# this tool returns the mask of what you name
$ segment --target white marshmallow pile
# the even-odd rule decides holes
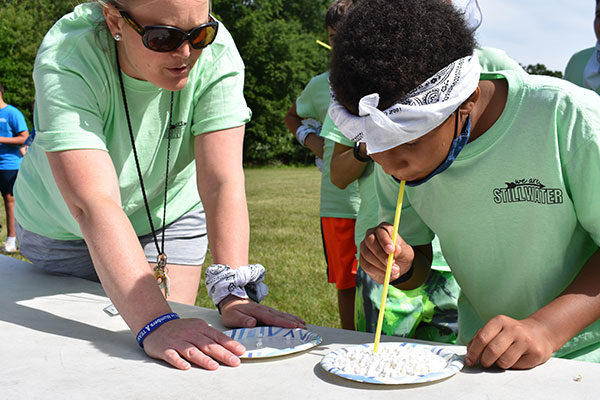
[[[375,354],[372,347],[356,347],[348,348],[346,352],[338,355],[334,362],[334,367],[346,373],[363,376],[376,377],[395,377],[425,375],[434,372],[443,370],[447,365],[447,361],[442,357],[423,347],[403,346],[381,346]]]

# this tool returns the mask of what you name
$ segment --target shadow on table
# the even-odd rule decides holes
[[[141,351],[137,347],[130,331],[126,330],[116,332],[71,319],[63,317],[23,304],[58,295],[67,296],[66,302],[81,303],[93,303],[95,307],[90,307],[89,313],[97,312],[103,313],[102,309],[109,304],[104,304],[90,297],[82,296],[81,292],[106,297],[101,285],[77,278],[53,276],[39,270],[27,263],[18,264],[14,269],[3,269],[3,275],[0,281],[0,320],[16,325],[41,332],[91,342],[97,349],[110,356],[124,359],[154,362],[161,362],[149,358]],[[29,269],[25,274],[21,268]],[[35,284],[43,281],[43,286]],[[70,294],[68,288],[73,288]]]

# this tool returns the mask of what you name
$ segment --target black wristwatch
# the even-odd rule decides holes
[[[360,152],[360,142],[356,142],[354,146],[353,151],[354,156],[358,161],[365,162],[371,161],[371,157],[367,155],[366,157],[361,155]]]

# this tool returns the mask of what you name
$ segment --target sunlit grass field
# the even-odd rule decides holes
[[[326,268],[323,253],[319,223],[320,174],[317,167],[274,167],[246,169],[246,187],[251,229],[249,262],[263,264],[267,270],[265,281],[268,285],[270,292],[264,303],[275,308],[298,315],[311,324],[335,327],[340,327],[337,309],[337,300],[335,286],[327,283]],[[200,285],[197,304],[206,307],[213,307],[204,285]],[[4,242],[6,235],[4,205],[0,200],[0,222],[2,226],[0,236],[0,247]],[[205,265],[210,265],[211,261],[209,253]],[[23,259],[17,254],[12,256]]]

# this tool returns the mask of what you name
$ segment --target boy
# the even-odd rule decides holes
[[[399,179],[407,182],[397,244],[391,243],[392,228],[388,222],[369,230],[361,246],[360,266],[377,282],[383,282],[388,254],[394,252],[391,280],[399,279],[398,288],[414,289],[428,277],[431,260],[431,240],[438,235],[444,256],[462,290],[459,300],[459,343],[467,344],[466,364],[521,369],[537,366],[553,356],[600,362],[600,252],[600,193],[597,188],[600,177],[600,105],[595,94],[555,78],[531,76],[510,70],[483,74],[475,50],[476,42],[461,15],[443,0],[371,0],[356,4],[339,27],[331,65],[331,84],[336,96],[329,113],[342,133],[355,141],[365,142],[367,151],[385,172],[378,175],[376,189],[380,206],[380,220],[389,221],[394,211]]]
[[[318,158],[322,158],[321,173],[322,171],[320,205],[321,225],[323,244],[327,264],[328,282],[336,284],[338,295],[338,304],[342,329],[354,330],[354,313],[355,279],[357,264],[354,237],[355,222],[360,200],[356,182],[343,190],[336,187],[330,182],[330,163],[334,142],[319,136],[321,124],[326,116],[330,101],[329,88],[329,71],[313,78],[289,110],[285,118],[286,126],[296,137],[300,144],[309,148]],[[335,28],[348,8],[352,5],[352,0],[336,0],[329,7],[326,16],[326,24],[330,44],[335,34]]]
[[[388,297],[382,329],[383,334],[450,343],[455,343],[458,329],[456,304],[460,290],[439,249],[439,242],[436,237],[432,243],[434,256],[431,271],[426,282],[417,289],[404,291],[393,287],[389,288]],[[337,186],[343,189],[350,183],[357,179],[361,198],[361,202],[356,222],[355,241],[358,247],[365,236],[367,229],[378,224],[378,207],[375,189],[376,168],[382,168],[366,155],[365,143],[355,143],[345,137],[334,125],[335,129],[324,129],[322,136],[336,142],[331,163],[331,180]],[[355,323],[357,330],[371,332],[375,332],[379,314],[383,286],[377,283],[366,274],[359,264],[356,278]],[[525,73],[521,66],[500,50],[489,48],[477,48],[479,62],[484,70],[491,71],[508,69]],[[465,11],[470,29],[476,30],[482,19],[477,0],[469,2]],[[329,116],[323,126],[333,125]]]

